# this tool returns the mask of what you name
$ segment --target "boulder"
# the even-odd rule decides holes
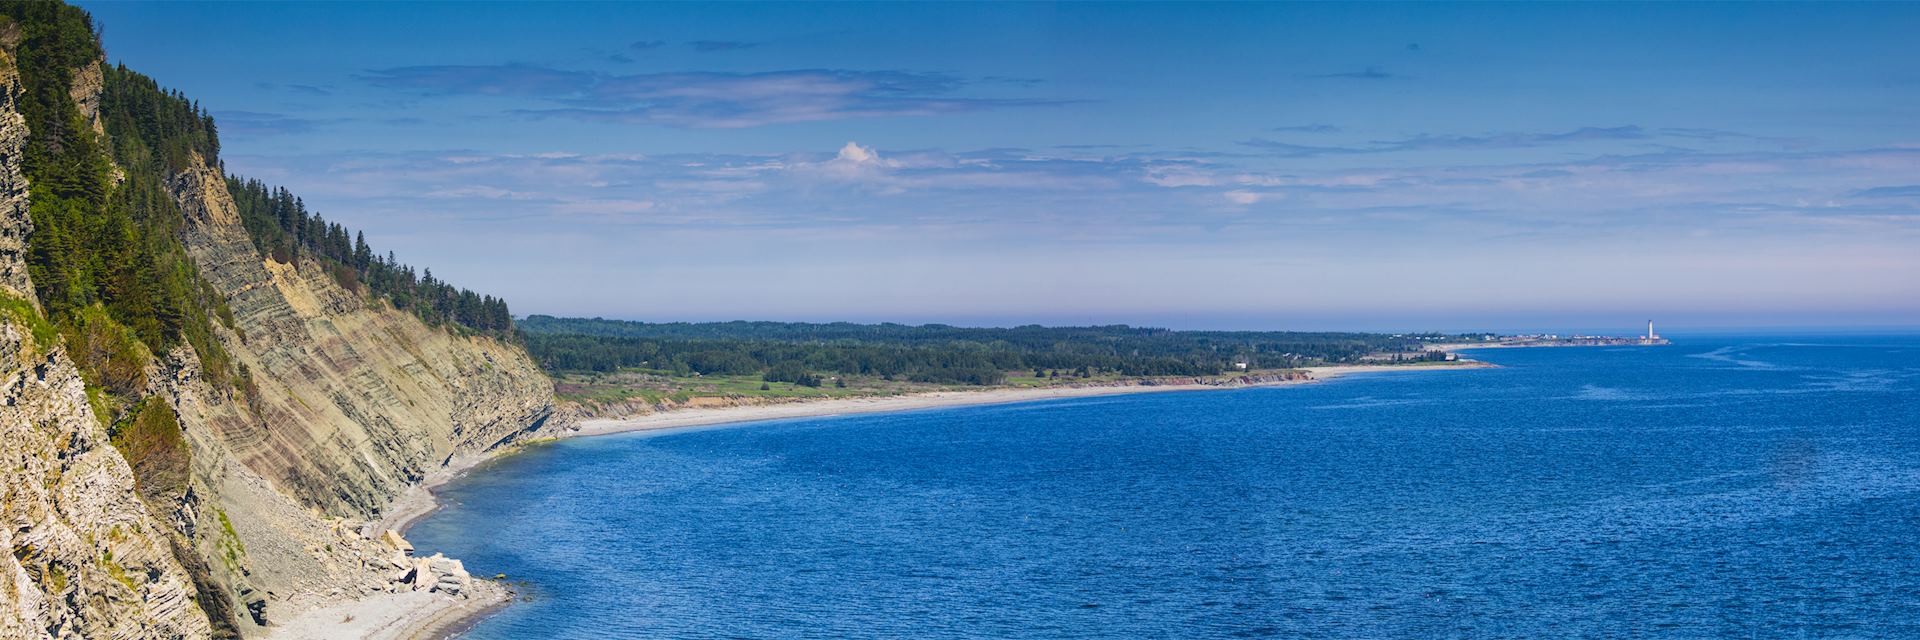
[[[407,541],[396,531],[388,528],[380,537],[380,541],[391,548],[409,555],[416,549]]]
[[[431,590],[452,595],[461,595],[467,592],[471,587],[472,579],[461,561],[447,558],[440,554],[436,554],[428,559],[433,573],[436,577]]]

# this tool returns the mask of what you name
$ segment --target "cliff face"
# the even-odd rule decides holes
[[[0,320],[0,451],[7,463],[0,466],[0,542],[12,552],[0,560],[0,638],[207,637],[211,632],[207,618],[194,602],[196,592],[185,569],[173,558],[168,530],[152,516],[136,492],[132,469],[108,442],[103,426],[90,407],[79,372],[60,347],[44,350],[35,341],[28,323],[17,314]]]
[[[27,237],[32,228],[29,212],[29,186],[21,166],[28,133],[25,119],[15,106],[22,93],[21,79],[11,55],[0,51],[0,285],[27,300],[33,300],[35,294],[27,272],[25,257]]]
[[[204,418],[241,461],[289,493],[334,515],[373,516],[386,501],[456,455],[482,453],[542,424],[552,413],[552,385],[521,349],[486,338],[464,337],[425,325],[412,316],[343,288],[315,262],[284,264],[261,258],[243,227],[220,174],[198,163],[173,178],[170,187],[188,220],[187,247],[206,279],[226,297],[238,324],[224,342],[254,381],[249,406],[210,411]]]
[[[253,636],[302,607],[379,591],[430,590],[458,593],[469,586],[458,562],[414,560],[403,540],[368,527],[393,498],[454,459],[479,455],[524,437],[553,417],[552,385],[518,346],[433,326],[339,281],[309,258],[288,265],[261,257],[216,169],[198,160],[162,176],[129,176],[134,166],[107,168],[114,185],[133,177],[160,180],[184,217],[180,240],[202,279],[232,314],[211,329],[231,364],[210,372],[193,347],[182,344],[165,353],[139,353],[138,388],[104,401],[64,345],[68,340],[38,305],[27,265],[32,239],[31,186],[22,166],[31,131],[19,108],[18,27],[0,19],[0,500],[0,539],[12,553],[0,560],[0,638],[191,638]],[[95,136],[109,135],[101,123],[103,74],[98,60],[74,69],[67,96]]]
[[[154,393],[170,399],[193,446],[195,475],[209,498],[182,510],[180,530],[191,532],[199,557],[212,558],[208,591],[224,591],[243,635],[280,617],[279,612],[372,592],[415,588],[422,573],[394,556],[396,545],[364,527],[396,496],[460,456],[478,456],[539,429],[553,414],[552,385],[520,348],[487,338],[458,335],[346,288],[311,259],[285,265],[262,257],[245,231],[221,175],[200,161],[169,179],[168,187],[186,218],[186,247],[204,277],[232,308],[233,326],[215,328],[244,378],[240,389],[209,382],[190,348],[167,356]]]

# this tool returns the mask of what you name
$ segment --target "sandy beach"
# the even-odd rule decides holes
[[[626,432],[667,429],[780,419],[904,411],[947,407],[996,404],[1142,393],[1205,391],[1308,384],[1359,373],[1434,371],[1491,367],[1473,360],[1431,366],[1389,365],[1360,365],[1313,367],[1305,369],[1312,378],[1245,384],[1130,384],[1095,386],[1033,388],[1002,388],[973,391],[949,391],[877,397],[836,399],[749,406],[687,409],[625,417],[582,420],[571,430],[554,434],[563,437],[584,437]]]
[[[1451,363],[1427,365],[1355,365],[1306,368],[1310,378],[1245,384],[1135,384],[1017,389],[1001,388],[972,391],[948,391],[880,397],[835,399],[730,407],[684,409],[617,418],[591,419],[541,435],[552,438],[588,437],[628,432],[666,430],[781,419],[889,412],[1143,393],[1194,392],[1309,384],[1355,374],[1451,371],[1495,366],[1469,359]],[[306,611],[279,624],[269,638],[276,640],[328,640],[357,638],[367,640],[424,640],[454,637],[511,602],[513,595],[505,586],[475,577],[474,597],[463,599],[430,592],[381,593]],[[516,451],[510,448],[484,455],[459,457],[395,499],[380,521],[368,525],[373,534],[388,529],[404,532],[410,525],[439,508],[432,490],[459,477],[481,462]]]
[[[509,604],[513,596],[506,588],[490,581],[475,579],[469,597],[461,598],[430,591],[411,591],[396,593],[376,593],[363,598],[309,610],[278,625],[268,637],[272,640],[339,640],[353,638],[369,640],[437,640],[454,637],[493,612]]]

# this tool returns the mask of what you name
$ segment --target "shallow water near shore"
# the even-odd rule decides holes
[[[490,463],[439,492],[445,508],[414,526],[409,536],[422,552],[460,556],[475,575],[508,574],[529,598],[478,624],[465,638],[851,638],[1355,636],[1377,637],[1736,636],[1913,636],[1920,630],[1920,337],[1681,338],[1673,347],[1484,350],[1473,355],[1505,368],[1441,372],[1364,374],[1311,386],[1133,395],[775,422],[561,441]]]

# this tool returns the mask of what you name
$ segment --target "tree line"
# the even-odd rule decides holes
[[[996,384],[1004,381],[1006,371],[1032,370],[1050,375],[1196,376],[1220,374],[1246,362],[1249,368],[1281,368],[1358,360],[1361,356],[1382,351],[1423,352],[1422,342],[1414,337],[1359,333],[1190,331],[1125,326],[974,328],[933,325],[749,322],[697,323],[650,323],[534,315],[518,323],[532,356],[553,371],[612,371],[639,367],[678,374],[768,374],[791,378],[794,371],[863,375],[937,383]]]
[[[98,117],[107,135],[100,136],[69,94],[77,71],[103,58],[89,17],[83,10],[52,2],[0,2],[0,25],[20,38],[16,62],[23,90],[15,103],[30,132],[20,162],[30,185],[28,215],[33,225],[24,259],[42,308],[73,342],[113,356],[113,368],[125,369],[138,363],[120,362],[138,354],[126,341],[143,342],[147,351],[160,354],[184,342],[194,347],[214,380],[228,379],[229,358],[211,332],[214,319],[232,320],[222,298],[200,277],[179,236],[184,219],[164,183],[169,167],[196,153],[216,163],[219,151],[211,117],[200,106],[136,73],[117,66],[104,67]],[[99,367],[83,366],[94,381],[105,379]]]
[[[228,175],[226,184],[241,214],[242,221],[261,256],[288,265],[305,256],[323,265],[345,289],[358,291],[362,285],[374,295],[386,298],[397,308],[410,311],[432,325],[454,324],[482,332],[505,335],[513,331],[513,321],[506,300],[460,288],[435,278],[429,268],[416,273],[414,267],[399,263],[391,252],[380,256],[367,244],[363,232],[351,232],[337,222],[329,222],[316,212],[309,212],[303,201],[282,187],[273,188],[260,181]]]
[[[524,332],[522,337],[530,354],[548,370],[609,372],[625,369],[649,369],[672,375],[759,375],[770,382],[788,382],[817,387],[821,381],[818,372],[869,376],[931,383],[996,384],[1004,380],[1003,364],[1019,361],[1010,354],[876,345],[823,345],[737,340],[673,340]]]

